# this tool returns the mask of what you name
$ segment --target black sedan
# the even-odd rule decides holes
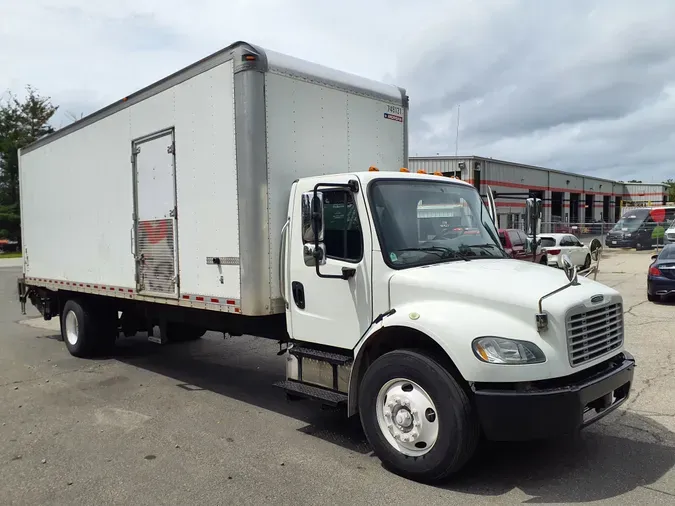
[[[649,268],[647,281],[648,301],[657,301],[670,296],[675,296],[675,244],[670,244],[665,246],[661,252],[657,255],[652,256],[653,261]]]

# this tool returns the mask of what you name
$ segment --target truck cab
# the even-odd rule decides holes
[[[494,220],[494,203],[488,195],[488,206],[473,186],[461,181],[434,175],[374,171],[298,179],[291,188],[287,220],[282,236],[280,273],[290,343],[287,358],[287,379],[282,385],[288,392],[347,404],[349,414],[359,413],[367,436],[379,457],[395,471],[415,479],[434,480],[456,471],[470,458],[481,435],[494,440],[536,439],[575,431],[614,410],[627,399],[632,380],[634,360],[624,349],[623,302],[618,291],[586,278],[579,278],[569,261],[563,271],[539,264],[512,261],[502,246]],[[442,221],[429,224],[425,213],[431,206],[462,209],[454,226],[444,226]]]

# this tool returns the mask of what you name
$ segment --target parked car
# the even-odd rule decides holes
[[[675,243],[664,246],[660,253],[656,254],[651,257],[653,261],[649,267],[647,279],[647,284],[648,300],[654,302],[670,296],[675,295]]]
[[[498,229],[499,238],[505,250],[512,258],[525,261],[533,262],[533,254],[531,245],[531,240],[523,231],[516,229]],[[548,259],[547,254],[543,251],[541,247],[537,247],[534,261],[544,265],[548,265]]]
[[[675,243],[675,220],[673,220],[670,224],[668,229],[665,231],[664,238],[664,243],[666,244]]]
[[[591,252],[589,247],[580,242],[578,238],[571,234],[541,234],[541,247],[547,256],[548,261],[548,265],[562,268],[562,257],[567,253],[573,265],[577,266],[583,269],[590,267],[591,263]]]

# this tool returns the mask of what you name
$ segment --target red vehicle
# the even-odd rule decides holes
[[[528,238],[522,230],[516,229],[498,229],[500,241],[506,252],[514,259],[533,262],[533,254],[528,247]],[[548,260],[545,251],[538,247],[535,257],[536,262],[544,265],[548,265]]]

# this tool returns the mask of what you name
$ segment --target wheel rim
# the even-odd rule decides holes
[[[379,427],[386,440],[398,451],[406,455],[416,457],[428,453],[434,446],[437,440],[439,432],[439,422],[437,409],[433,401],[427,392],[416,383],[407,379],[397,378],[389,381],[383,385],[377,396],[376,413]]]
[[[67,314],[65,320],[66,338],[69,344],[74,345],[78,343],[79,337],[79,325],[76,314],[71,310]]]

